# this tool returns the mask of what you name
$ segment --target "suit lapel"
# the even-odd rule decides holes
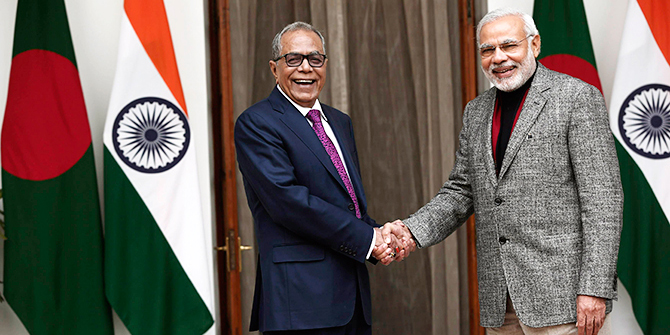
[[[550,80],[548,71],[538,61],[538,68],[530,88],[516,124],[512,132],[509,143],[507,147],[499,175],[499,180],[503,177],[517,154],[521,145],[526,138],[529,132],[546,103],[547,99],[542,93],[550,88]]]
[[[297,137],[301,140],[318,159],[324,167],[338,182],[342,188],[346,189],[336,169],[324,147],[305,117],[275,88],[269,98],[274,110],[283,114],[283,117],[280,118],[285,125],[295,133]]]
[[[485,101],[484,100],[485,111],[484,115],[486,122],[486,127],[484,132],[485,154],[486,173],[490,181],[494,187],[497,187],[498,182],[495,169],[495,163],[493,158],[492,139],[492,127],[495,105],[496,89],[487,91]]]

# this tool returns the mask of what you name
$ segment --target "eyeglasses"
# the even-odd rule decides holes
[[[323,66],[327,57],[325,54],[316,53],[306,54],[292,53],[288,53],[277,57],[274,61],[276,62],[282,58],[286,58],[285,59],[287,66],[292,67],[296,67],[300,66],[303,62],[306,57],[310,66],[315,68],[319,68]]]
[[[493,56],[495,53],[496,48],[499,48],[503,53],[508,54],[513,54],[519,51],[520,45],[523,41],[536,35],[530,34],[520,41],[509,41],[498,46],[492,45],[483,45],[479,51],[482,58],[487,58]]]

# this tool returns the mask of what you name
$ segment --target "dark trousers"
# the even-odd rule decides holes
[[[299,330],[273,331],[263,332],[263,335],[371,335],[371,326],[367,324],[364,318],[361,301],[359,293],[357,293],[355,310],[352,318],[350,322],[343,326],[338,327],[315,329]]]

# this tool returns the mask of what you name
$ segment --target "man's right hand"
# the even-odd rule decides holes
[[[402,249],[404,249],[404,256],[403,258],[408,256],[412,252],[416,249],[416,243],[411,233],[401,220],[395,220],[395,221],[387,223],[382,227],[382,235],[385,241],[389,241],[390,238],[395,237],[399,240],[402,245]]]
[[[374,247],[371,255],[385,265],[389,265],[394,259],[394,249],[400,245],[398,240],[394,237],[389,239],[385,239],[382,234],[382,230],[379,228],[374,228],[376,236],[375,241],[375,247]]]
[[[376,237],[377,245],[372,254],[385,265],[389,265],[392,260],[401,261],[416,249],[416,244],[409,229],[399,220],[387,223],[380,229],[375,229],[376,233],[381,234]]]

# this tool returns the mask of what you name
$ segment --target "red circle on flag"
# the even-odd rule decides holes
[[[44,180],[56,177],[68,170],[79,161],[91,144],[91,135],[80,82],[77,69],[69,59],[50,51],[42,50],[30,50],[13,57],[10,76],[8,96],[1,137],[2,145],[2,168],[17,177],[29,180]]]
[[[552,70],[567,74],[574,77],[582,80],[598,88],[602,94],[602,89],[597,70],[591,63],[579,57],[568,54],[557,54],[545,57],[540,60],[543,65]]]

